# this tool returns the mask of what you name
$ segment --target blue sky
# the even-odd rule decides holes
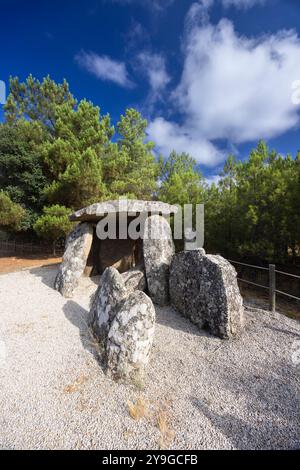
[[[149,120],[148,135],[157,143],[157,148],[165,157],[173,149],[190,152],[199,163],[202,170],[208,178],[215,178],[229,152],[236,153],[237,157],[243,159],[260,138],[266,139],[270,146],[285,154],[289,152],[294,155],[300,148],[299,105],[292,101],[292,84],[300,78],[300,1],[293,0],[145,0],[27,1],[12,0],[1,4],[1,18],[0,79],[7,83],[10,75],[17,75],[23,80],[31,73],[39,79],[48,74],[57,81],[66,78],[74,95],[79,99],[86,98],[100,106],[102,113],[110,113],[114,124],[128,106],[137,107]],[[0,105],[0,118],[4,117]]]

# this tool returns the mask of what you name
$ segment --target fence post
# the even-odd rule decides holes
[[[276,286],[275,269],[275,265],[271,264],[269,264],[269,309],[272,313],[276,311]]]

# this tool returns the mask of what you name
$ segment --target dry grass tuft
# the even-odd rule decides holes
[[[64,392],[67,393],[73,393],[77,391],[78,391],[79,387],[88,380],[86,376],[82,374],[78,379],[77,378],[73,384],[71,384],[67,385],[64,389]]]
[[[173,442],[175,437],[175,432],[171,425],[171,416],[170,409],[172,405],[172,400],[169,398],[159,402],[148,402],[143,397],[139,397],[135,403],[127,402],[128,410],[131,418],[137,421],[143,418],[146,418],[150,425],[157,427],[160,433],[160,436],[158,444],[160,449],[169,449]]]
[[[137,420],[141,419],[148,416],[148,403],[141,397],[140,397],[135,404],[130,402],[127,403],[129,413],[132,419]]]
[[[170,420],[168,415],[166,411],[164,411],[160,410],[157,417],[157,425],[161,435],[159,441],[159,445],[160,449],[165,449],[169,448],[173,441],[175,436],[175,432],[174,431],[170,426]]]
[[[29,323],[17,323],[15,329],[15,333],[20,334],[25,334],[33,328],[34,324],[35,323],[31,322]]]
[[[161,449],[168,449],[171,445],[173,441],[175,436],[175,432],[171,425],[171,416],[169,410],[171,404],[171,400],[167,400],[162,404],[161,404],[157,412],[156,419],[156,424],[160,432],[159,447]]]

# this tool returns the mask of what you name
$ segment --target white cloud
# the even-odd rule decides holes
[[[193,3],[190,8],[189,13],[190,14],[194,14],[192,13],[197,11],[195,10],[201,11],[208,10],[216,3],[220,2],[226,8],[233,6],[239,8],[245,9],[250,8],[256,5],[261,5],[265,4],[268,0],[198,0],[198,2]]]
[[[166,66],[164,57],[159,54],[155,54],[148,52],[144,51],[137,56],[137,60],[140,68],[148,78],[152,93],[158,98],[160,94],[165,88],[170,81],[170,78],[166,70]]]
[[[234,6],[240,8],[250,8],[254,6],[256,4],[264,4],[266,0],[222,0],[222,2],[225,7]]]
[[[127,88],[131,88],[134,86],[133,82],[129,79],[125,63],[123,62],[116,61],[105,55],[101,56],[91,52],[89,53],[83,51],[76,55],[75,59],[80,66],[84,68],[90,73],[94,75],[98,78],[105,81],[111,81],[115,83],[120,86]]]
[[[217,174],[213,174],[213,175],[208,176],[205,178],[206,182],[210,188],[212,185],[213,184],[218,185],[219,182],[221,178],[221,176]]]
[[[5,104],[6,100],[6,85],[4,81],[0,80],[0,105],[1,105]]]
[[[232,23],[227,20],[221,20],[217,26],[209,24],[194,28],[191,32],[187,43],[185,63],[181,82],[174,95],[187,114],[187,121],[198,129],[209,139],[225,138],[237,143],[276,136],[295,126],[299,120],[298,109],[291,101],[291,83],[300,76],[300,40],[294,31],[284,31],[254,40],[239,36],[234,30]]]
[[[126,45],[125,46],[126,51],[131,53],[135,52],[142,44],[144,48],[149,47],[150,43],[150,37],[148,32],[144,26],[139,22],[132,19],[128,27],[128,30],[124,37]]]
[[[197,24],[203,23],[209,21],[209,17],[208,13],[209,9],[213,6],[215,0],[199,0],[199,1],[192,4],[189,9],[186,16],[185,21],[185,27],[188,31],[189,30],[195,26]]]
[[[159,117],[150,122],[147,130],[149,138],[154,141],[158,149],[163,155],[168,156],[173,149],[180,153],[184,152],[188,153],[198,161],[208,166],[214,166],[218,163],[224,160],[224,154],[205,138],[198,135],[193,130],[177,124],[173,122],[167,121],[163,118]]]
[[[245,142],[254,142],[261,138],[275,137],[299,125],[299,107],[294,104],[292,98],[292,83],[300,77],[300,39],[295,31],[280,31],[276,34],[263,36],[255,39],[242,36],[237,33],[229,20],[223,19],[216,26],[210,23],[199,3],[189,13],[184,48],[184,64],[182,76],[178,86],[171,95],[170,101],[175,111],[182,113],[182,126],[158,118],[149,126],[149,134],[152,139],[158,138],[159,149],[165,153],[171,148],[181,151],[188,151],[201,163],[212,166],[217,164],[222,156],[217,147],[216,139],[224,139],[229,145]],[[159,133],[159,124],[163,127]]]

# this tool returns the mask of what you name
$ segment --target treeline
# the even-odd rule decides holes
[[[114,199],[120,196],[143,199],[159,199],[173,204],[205,203],[205,243],[207,251],[220,253],[228,257],[258,257],[264,260],[284,261],[296,259],[300,242],[300,155],[284,157],[268,149],[265,143],[260,142],[245,162],[237,162],[231,155],[226,161],[218,184],[208,186],[193,158],[188,155],[174,152],[166,159],[154,157],[154,143],[146,141],[147,122],[136,109],[127,109],[115,128],[111,124],[109,115],[103,116],[99,108],[85,100],[78,102],[71,93],[67,82],[58,85],[48,77],[41,82],[31,76],[22,84],[17,77],[10,80],[10,92],[5,108],[5,121],[0,127],[0,228],[7,233],[41,237],[53,242],[67,234],[72,229],[68,217],[70,212],[99,200]]]

